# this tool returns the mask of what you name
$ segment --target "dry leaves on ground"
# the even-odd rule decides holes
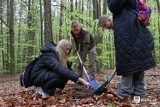
[[[55,95],[55,96],[50,97],[46,98],[43,98],[35,93],[35,89],[36,88],[32,87],[25,89],[26,88],[20,86],[18,79],[18,77],[0,77],[0,82],[1,80],[0,87],[0,106],[9,107],[14,107],[12,106],[21,107],[51,107],[90,107],[119,107],[137,107],[141,105],[143,107],[160,107],[160,72],[160,68],[157,67],[157,68],[146,71],[145,81],[148,94],[147,98],[142,98],[140,103],[138,104],[134,103],[134,98],[126,98],[122,100],[118,98],[113,94],[117,87],[120,82],[120,77],[116,76],[113,79],[110,84],[106,86],[103,92],[93,96],[85,98],[74,98],[72,97],[73,95],[81,90],[81,88],[73,86],[73,82],[69,81],[65,87],[66,88],[62,91],[57,91]],[[101,84],[106,80],[107,76],[111,70],[106,70],[96,74],[96,80],[97,80],[99,84]]]

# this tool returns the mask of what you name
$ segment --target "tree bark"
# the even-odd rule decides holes
[[[62,21],[63,15],[63,0],[61,0],[60,13],[59,26],[59,40],[63,39],[62,38],[62,23],[63,19]]]
[[[52,30],[52,25],[51,12],[51,0],[44,0],[44,39],[45,43],[51,41],[53,41]]]
[[[103,0],[103,15],[106,15],[107,13],[107,0]]]
[[[15,75],[16,71],[15,73],[15,45],[14,47],[15,43],[14,30],[14,0],[10,0],[10,18],[9,22],[10,30],[9,32],[10,36],[10,73],[11,75]]]
[[[95,14],[97,14],[97,10],[96,1],[98,0],[93,0],[93,18],[94,20],[97,19],[97,15]]]
[[[5,68],[5,62],[4,64],[5,58],[4,52],[3,49],[1,55],[2,53],[2,58],[1,56],[2,60],[2,67],[4,71]],[[3,13],[3,10],[2,5],[3,1],[1,2],[0,3],[0,17],[2,20],[3,16],[2,18],[3,14],[2,16]],[[3,23],[1,19],[0,22],[0,35],[3,35]],[[3,39],[4,38],[0,37],[0,47],[3,48]]]
[[[70,0],[70,11],[72,14],[73,10],[73,0]],[[73,20],[73,16],[71,16],[71,20]]]
[[[5,37],[7,38],[7,49],[5,53],[5,57],[6,55],[5,60],[6,70],[9,71],[10,71],[10,63],[9,58],[10,57],[9,54],[10,49],[9,51],[10,47],[10,44],[9,37]],[[10,16],[10,9],[11,11],[10,6],[10,0],[7,0],[7,25],[9,25]],[[6,33],[9,34],[9,32]],[[11,26],[7,26],[9,27]],[[9,29],[10,29],[11,28],[9,28]]]
[[[100,5],[100,1],[98,0],[93,0],[93,19],[95,20],[99,18],[101,11],[101,10],[100,7],[101,9]]]
[[[2,16],[3,11],[2,4],[3,1],[1,1],[0,4],[0,18],[3,19],[2,18],[3,14]],[[2,20],[1,19],[0,21],[0,34],[3,34],[3,24]],[[1,46],[2,46],[2,45],[1,44]]]
[[[160,11],[160,4],[159,0],[156,0],[158,9],[159,13]]]
[[[75,7],[76,11],[78,8],[78,2],[79,1],[75,0],[75,5],[76,9]]]
[[[34,47],[33,49],[34,43],[35,38],[34,40],[35,36],[35,28],[34,30],[35,26],[34,28],[35,23],[34,25],[33,15],[32,14],[34,13],[30,13],[35,11],[32,11],[33,9],[32,10],[33,0],[28,0],[28,37],[29,41],[28,39],[29,42],[28,43],[30,44],[28,48],[28,60],[31,60],[33,55]]]
[[[42,1],[41,0],[39,1],[40,5],[40,20],[41,32],[41,47],[43,44],[43,25],[42,12]]]
[[[18,23],[19,21],[18,26],[20,28],[23,26],[21,26],[22,16],[22,3],[20,3],[20,7],[19,16],[19,20]],[[18,29],[18,44],[21,44],[21,35],[22,37],[21,33],[21,29],[19,29]],[[19,57],[17,60],[18,65],[20,63],[22,63],[20,62],[24,60],[20,59],[23,57]],[[21,50],[22,46],[18,45],[18,50]],[[21,55],[21,52],[19,52],[18,54],[17,52],[17,56]]]

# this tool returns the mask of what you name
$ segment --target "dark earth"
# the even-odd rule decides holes
[[[73,82],[69,81],[68,82],[63,91],[59,90],[57,90],[54,96],[46,98],[43,98],[39,95],[35,93],[35,87],[25,88],[20,86],[19,81],[19,74],[15,77],[0,76],[0,107],[160,107],[160,67],[156,67],[145,72],[145,83],[148,95],[148,96],[144,98],[140,98],[140,102],[138,104],[137,100],[133,100],[137,97],[128,98],[124,98],[123,100],[117,97],[113,94],[115,91],[117,87],[120,82],[121,77],[117,76],[114,76],[114,77],[110,83],[105,87],[104,91],[103,91],[97,95],[93,95],[86,98],[77,98],[73,97],[75,94],[81,92],[81,90],[85,87],[81,86],[75,86]],[[112,70],[102,70],[101,72],[96,74],[96,80],[100,86],[105,81],[107,77]]]

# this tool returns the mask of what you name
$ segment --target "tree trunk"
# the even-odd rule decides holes
[[[62,23],[63,19],[62,21],[63,15],[63,0],[61,0],[60,13],[59,26],[59,40],[63,39],[62,38]]]
[[[100,7],[101,9],[100,5],[100,1],[98,0],[93,0],[93,19],[95,20],[99,18],[101,11],[101,10]]]
[[[2,18],[3,14],[2,16],[3,9],[2,6],[2,2],[0,2],[0,18],[4,19]],[[2,21],[0,21],[0,34],[3,34],[3,28]]]
[[[40,5],[40,20],[41,32],[41,47],[43,44],[43,25],[42,12],[42,1],[41,0],[39,1]]]
[[[72,14],[73,10],[73,0],[70,0],[70,11]],[[73,16],[71,16],[71,20],[73,20]]]
[[[8,35],[6,38],[7,38],[7,49],[5,53],[5,57],[6,55],[5,60],[6,70],[9,71],[10,71],[10,67],[9,69],[10,65],[10,61],[9,58],[10,60],[9,56],[10,58],[9,53],[10,49],[9,51],[10,47],[10,43]],[[10,15],[10,9],[11,11],[10,6],[10,0],[7,0],[7,25],[9,25]],[[8,31],[7,34],[9,33]]]
[[[0,4],[0,18],[4,19],[2,18],[3,14],[2,16],[3,11],[2,4],[3,1],[1,1]],[[0,34],[3,34],[3,28],[2,19],[0,22]],[[1,46],[2,46],[2,45],[1,44]]]
[[[97,19],[97,10],[96,1],[98,0],[93,0],[93,18],[94,20]]]
[[[93,19],[95,20],[99,18],[101,11],[101,10],[100,7],[101,9],[100,5],[100,3],[101,5],[100,0],[93,0]],[[101,35],[99,38],[98,34],[99,36],[99,33],[95,33],[98,35],[95,35],[95,37],[97,45],[98,45],[100,42],[101,44],[103,39]],[[101,61],[97,61],[97,72],[99,69],[101,64],[102,65],[103,65]],[[102,49],[97,49],[97,55],[101,55],[102,53]],[[94,25],[94,32],[98,32],[98,29],[96,25]]]
[[[90,3],[91,5],[91,0],[88,0],[87,3],[87,10],[90,18],[91,16],[91,10],[92,12],[91,7]]]
[[[5,58],[4,60],[5,57],[3,49],[1,55],[2,53],[2,58],[1,56],[2,60],[2,67],[4,71],[5,68],[5,63],[4,65]],[[3,18],[2,15],[3,17],[2,13],[3,13],[2,3],[4,1],[0,2],[0,18],[4,19]],[[0,21],[0,35],[2,35],[3,35],[3,23],[1,19]],[[3,38],[0,36],[0,46],[2,49],[3,47]],[[2,47],[1,47],[1,46],[2,46]]]
[[[84,10],[84,0],[80,0],[82,1],[81,11],[83,14]],[[82,25],[83,23],[83,21],[85,20],[81,20]]]
[[[10,18],[9,22],[11,23],[9,23],[10,29],[9,33],[10,35],[10,73],[11,75],[15,75],[16,71],[15,73],[15,46],[14,48],[15,43],[14,30],[14,0],[11,0],[10,3]]]
[[[76,9],[75,7],[76,11],[78,8],[78,2],[79,1],[75,0],[75,5]]]
[[[103,15],[106,15],[107,13],[107,0],[103,0]]]
[[[44,0],[44,39],[45,43],[51,41],[53,41],[52,30],[52,25],[51,12],[51,0]]]
[[[101,0],[97,0],[97,7],[98,5],[97,12],[97,19],[100,17],[101,13]]]
[[[30,44],[28,48],[28,60],[31,60],[33,55],[34,47],[33,49],[34,43],[35,38],[34,40],[35,37],[35,32],[34,27],[35,23],[34,25],[33,15],[31,14],[34,14],[30,12],[34,9],[32,9],[33,1],[34,0],[28,0],[28,37],[29,41],[28,39],[29,42],[28,43]]]
[[[160,4],[159,0],[156,0],[158,9],[159,13],[160,11]]]
[[[22,3],[20,3],[20,7],[19,16],[19,20],[18,27],[21,28],[22,14]],[[21,29],[18,29],[18,44],[22,43],[21,42],[21,35],[22,37],[21,33]],[[20,63],[22,63],[20,62],[24,60],[20,59],[23,57],[19,57],[17,60],[18,65]],[[18,46],[18,50],[21,50],[22,47],[19,45]],[[21,52],[17,53],[17,56],[20,56],[21,54]]]

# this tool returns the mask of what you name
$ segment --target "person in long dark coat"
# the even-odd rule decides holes
[[[35,90],[40,94],[41,94],[43,98],[54,95],[56,88],[63,89],[65,86],[68,80],[70,80],[74,82],[80,82],[88,87],[90,87],[91,86],[89,82],[88,82],[83,79],[78,75],[70,69],[68,69],[70,66],[70,62],[68,58],[68,56],[71,50],[72,46],[72,45],[68,40],[64,39],[62,39],[58,44],[56,47],[53,42],[49,42],[44,45],[41,49],[41,52],[42,54],[40,58],[35,64],[31,72],[30,71],[30,75],[27,79],[31,80],[31,84],[38,88]],[[23,75],[24,77],[27,75]]]
[[[149,69],[155,66],[155,61],[153,57],[152,52],[154,45],[153,37],[148,28],[141,23],[137,16],[130,8],[132,8],[136,10],[136,0],[107,0],[109,9],[113,14],[113,25],[111,19],[108,19],[108,17],[103,15],[99,19],[99,25],[104,28],[109,29],[113,28],[114,32],[115,53],[116,55],[116,67],[117,75],[122,75],[122,78],[121,83],[117,90],[115,94],[121,98],[133,96],[140,96],[144,97],[148,95],[147,94],[145,87],[144,80],[144,71]]]

